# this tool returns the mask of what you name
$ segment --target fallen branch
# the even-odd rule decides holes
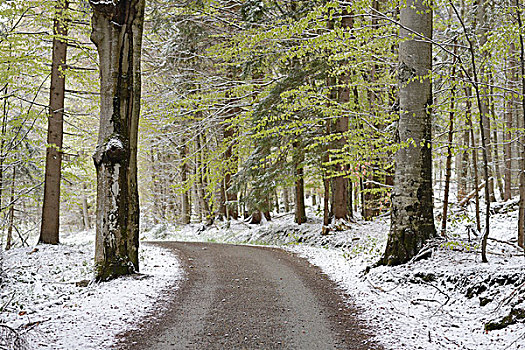
[[[497,239],[489,237],[488,239],[492,241],[509,245],[520,250],[524,249],[515,244],[510,242]]]
[[[525,282],[523,282],[523,283],[514,289],[508,296],[504,298],[499,302],[497,306],[494,310],[494,312],[498,311],[501,307],[508,304],[512,299],[515,294],[524,286],[525,286]]]
[[[466,205],[475,195],[485,187],[485,181],[478,186],[478,188],[472,191],[464,198],[458,203],[458,206],[462,207]],[[490,178],[488,182],[492,182],[494,178]]]

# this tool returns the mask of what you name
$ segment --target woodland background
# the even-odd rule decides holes
[[[337,230],[334,220],[370,219],[388,212],[393,170],[393,154],[401,145],[396,141],[399,8],[399,1],[153,1],[147,5],[143,54],[143,92],[139,150],[139,182],[142,228],[161,222],[205,222],[242,216],[256,223],[281,211],[295,210],[298,224],[306,220],[303,208],[306,195],[323,214],[327,231]],[[3,245],[23,245],[40,230],[49,94],[49,82],[54,19],[67,24],[67,36],[58,37],[68,45],[65,92],[61,228],[66,231],[92,227],[95,207],[95,172],[91,156],[95,150],[98,121],[99,88],[96,50],[90,40],[90,5],[85,1],[70,1],[64,14],[59,10],[63,1],[4,1],[0,6],[0,100],[2,107],[0,146],[0,173],[2,236]],[[445,234],[447,219],[469,215],[462,209],[467,202],[479,203],[477,187],[484,186],[479,117],[486,114],[485,131],[490,137],[487,147],[490,201],[515,199],[519,191],[519,175],[523,168],[522,54],[518,16],[523,9],[519,1],[439,1],[434,2],[432,141],[434,176],[434,198],[437,217]],[[478,108],[475,90],[481,91],[483,114]],[[480,233],[483,226],[478,215],[471,218]],[[447,211],[447,203],[460,204]]]

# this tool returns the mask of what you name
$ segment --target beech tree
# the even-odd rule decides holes
[[[99,53],[101,88],[100,131],[94,161],[97,172],[97,205],[95,262],[97,266],[97,280],[105,280],[138,271],[139,267],[138,255],[139,239],[139,208],[137,182],[137,142],[141,89],[141,71],[140,66],[145,0],[96,1],[90,0],[90,4],[93,10],[91,39],[95,44]]]
[[[407,0],[406,5],[401,8],[400,19],[401,23],[399,53],[399,92],[400,114],[398,129],[398,135],[401,146],[395,156],[396,166],[393,190],[391,196],[392,205],[391,224],[386,250],[380,264],[393,265],[405,263],[418,253],[425,241],[436,235],[433,214],[432,167],[431,126],[432,84],[430,75],[432,67],[432,47],[431,42],[433,25],[431,1],[423,0]]]

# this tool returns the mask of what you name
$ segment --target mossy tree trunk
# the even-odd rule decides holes
[[[386,250],[380,264],[393,265],[405,263],[418,253],[425,241],[436,235],[433,214],[431,125],[432,84],[429,75],[432,68],[432,47],[429,41],[432,36],[432,15],[431,4],[425,0],[407,0],[406,5],[402,7],[400,18],[402,26],[400,30],[401,41],[399,49],[400,116],[398,130],[400,142],[405,145],[395,155],[396,167],[394,187],[392,193],[392,204],[391,225]]]
[[[138,251],[139,243],[139,203],[137,185],[137,142],[141,89],[141,71],[140,66],[145,0],[96,1],[90,0],[90,4],[93,9],[91,39],[98,49],[100,66],[101,94],[100,128],[97,149],[93,157],[97,171],[97,208],[95,261],[97,266],[97,280],[106,280],[139,271]]]

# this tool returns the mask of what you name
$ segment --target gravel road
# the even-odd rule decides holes
[[[180,259],[187,277],[174,292],[168,290],[158,308],[159,312],[145,319],[139,330],[121,336],[120,349],[127,350],[150,349],[154,350],[181,349],[380,349],[371,341],[370,332],[358,318],[358,311],[345,303],[335,284],[305,260],[285,251],[278,249],[247,246],[201,243],[158,242],[153,244],[172,250]]]

